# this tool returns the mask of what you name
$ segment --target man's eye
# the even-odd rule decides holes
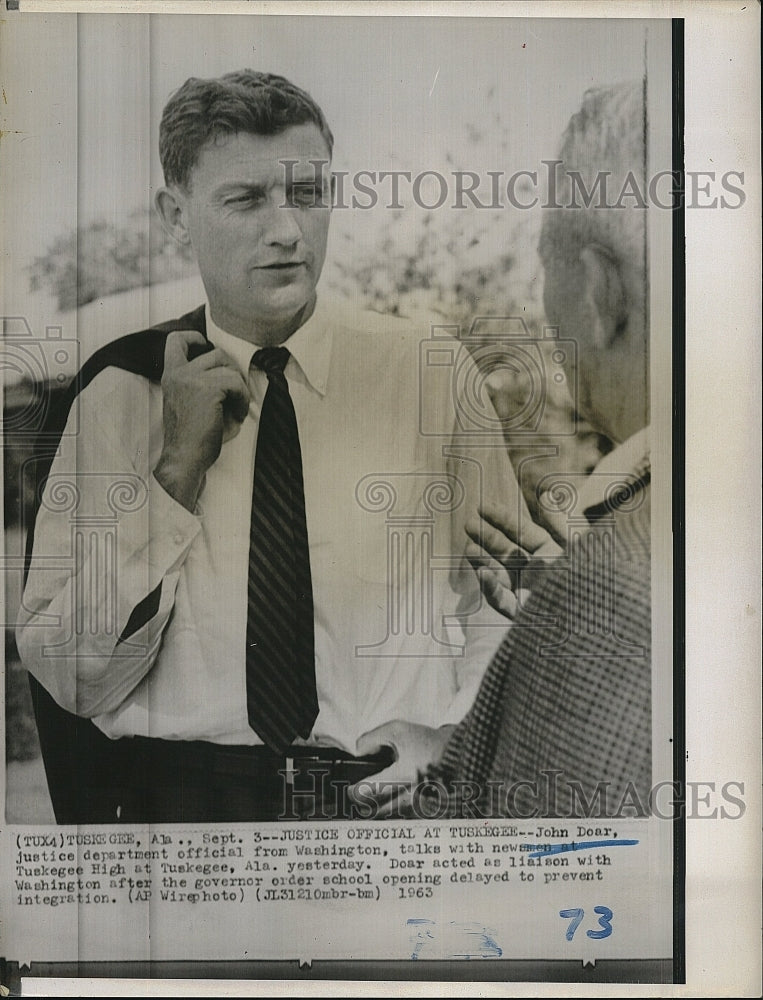
[[[294,204],[303,207],[320,207],[323,205],[322,192],[320,188],[311,184],[306,184],[302,185],[294,185],[291,190],[290,195],[290,201]]]
[[[225,199],[225,205],[230,206],[244,206],[257,204],[260,199],[255,195],[251,194],[244,194],[240,195],[234,196]]]

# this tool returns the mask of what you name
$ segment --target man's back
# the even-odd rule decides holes
[[[625,816],[647,812],[651,770],[650,488],[645,484],[618,510],[603,512],[591,526],[582,528],[557,566],[546,572],[506,637],[487,672],[475,706],[455,734],[441,765],[447,777],[479,786],[482,811],[494,815],[567,817],[612,814],[623,803]],[[473,801],[474,787],[464,794]]]

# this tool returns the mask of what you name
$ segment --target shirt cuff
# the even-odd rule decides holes
[[[170,496],[152,474],[150,483],[149,506],[149,562],[152,567],[159,567],[164,571],[175,564],[188,550],[201,529],[203,513],[198,503],[193,514]]]

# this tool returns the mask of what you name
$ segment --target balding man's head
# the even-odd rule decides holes
[[[563,138],[556,202],[567,207],[545,210],[539,251],[545,268],[545,307],[550,322],[560,327],[560,336],[578,342],[578,358],[576,375],[579,410],[597,429],[616,441],[623,440],[648,423],[648,297],[646,243],[646,210],[640,193],[646,189],[646,120],[643,82],[588,91],[580,111],[573,116]],[[582,190],[595,194],[586,208]],[[596,184],[606,184],[606,195],[600,194]],[[619,201],[620,207],[595,207],[604,201],[611,206]]]

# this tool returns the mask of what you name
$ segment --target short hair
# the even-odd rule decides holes
[[[557,170],[556,203],[562,208],[545,208],[538,252],[545,266],[573,264],[586,246],[597,244],[612,254],[630,291],[646,287],[646,117],[645,80],[640,80],[587,91],[580,111],[573,116],[564,134],[559,158],[562,162]],[[606,176],[606,203],[611,205],[619,199],[622,192],[637,189],[637,195],[625,194],[622,208],[596,207],[599,202],[598,194],[587,207],[569,172],[578,172],[588,194],[593,191],[597,177]],[[635,207],[643,201],[643,207]]]
[[[290,127],[312,122],[318,127],[327,144],[330,157],[333,150],[333,136],[321,109],[309,94],[282,76],[245,69],[211,79],[190,78],[172,94],[164,108],[159,131],[159,151],[165,182],[187,188],[193,170],[204,147],[218,136],[245,133],[260,135],[275,135]]]

